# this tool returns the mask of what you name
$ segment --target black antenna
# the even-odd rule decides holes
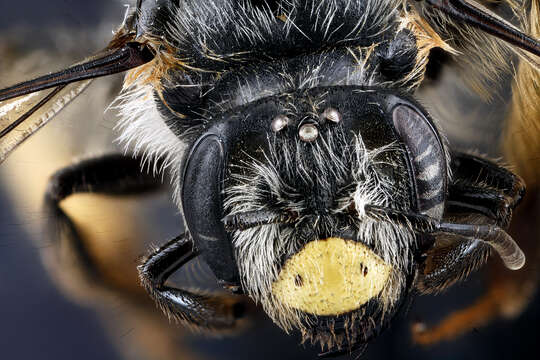
[[[74,82],[110,75],[126,71],[144,64],[153,59],[154,55],[147,46],[132,42],[126,44],[121,48],[113,50],[107,50],[103,53],[99,54],[88,61],[74,66],[56,73],[43,76],[36,79],[24,82],[2,90],[0,90],[0,102],[39,91],[48,89],[60,86],[64,86]]]
[[[424,0],[431,6],[438,9],[452,18],[458,21],[463,22],[486,32],[535,55],[540,56],[540,42],[537,40],[523,33],[508,23],[484,11],[465,0]]]

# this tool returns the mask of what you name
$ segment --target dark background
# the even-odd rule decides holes
[[[0,283],[0,357],[4,359],[116,359],[120,357],[103,328],[95,312],[65,299],[47,277],[39,259],[39,248],[27,238],[20,220],[15,219],[9,208],[8,201],[0,188]],[[478,274],[469,281],[437,297],[427,296],[417,298],[406,315],[395,321],[391,329],[378,338],[368,349],[363,358],[368,359],[493,359],[538,358],[536,350],[540,339],[537,328],[540,318],[540,308],[535,301],[516,321],[500,320],[488,327],[479,329],[457,340],[425,349],[411,345],[409,329],[412,320],[434,321],[450,311],[470,304],[483,290],[482,274]],[[0,33],[18,34],[29,37],[28,46],[52,46],[46,40],[58,29],[74,28],[92,33],[95,28],[110,23],[111,28],[122,20],[124,9],[120,1],[100,0],[89,1],[71,0],[32,0],[10,1],[5,0],[0,3]],[[277,328],[268,324],[260,330],[235,339],[217,340],[192,339],[192,344],[200,351],[221,358],[235,359],[314,358],[316,352],[309,349],[299,351],[296,338],[283,336]],[[126,341],[129,341],[129,329],[126,329]]]

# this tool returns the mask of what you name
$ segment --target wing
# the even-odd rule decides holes
[[[142,65],[152,60],[154,56],[149,47],[143,44],[132,42],[133,35],[117,35],[106,49],[91,57],[64,70],[15,85],[0,91],[0,163],[7,157],[9,153],[47,123],[68,104],[85,90],[93,78],[119,73]]]
[[[34,133],[46,124],[66,106],[86,89],[92,80],[86,80],[77,83],[59,86],[51,90],[45,90],[29,94],[0,103],[0,163],[4,161],[10,152]]]

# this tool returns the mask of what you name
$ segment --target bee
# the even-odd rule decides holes
[[[226,0],[200,1],[139,0],[103,51],[67,69],[1,90],[0,156],[2,160],[88,87],[90,79],[128,71],[116,105],[120,114],[120,139],[135,156],[109,155],[83,160],[57,172],[51,179],[45,195],[45,206],[55,216],[49,228],[52,237],[79,238],[76,227],[58,204],[72,194],[90,192],[109,194],[142,193],[161,187],[161,173],[172,180],[174,198],[187,230],[147,255],[138,268],[141,284],[167,316],[189,327],[203,331],[226,332],[236,329],[256,301],[277,326],[288,332],[299,332],[304,340],[319,344],[326,357],[361,349],[386,328],[416,293],[438,293],[482,267],[492,252],[497,254],[509,270],[521,269],[526,257],[507,231],[512,214],[524,195],[525,185],[522,178],[489,159],[451,149],[436,121],[414,95],[423,85],[435,49],[442,50],[474,72],[470,80],[481,92],[501,69],[509,53],[537,71],[540,48],[538,41],[484,7],[464,0],[430,0],[415,2],[397,0],[241,1]],[[198,256],[206,263],[228,295],[216,294],[165,285],[167,278]],[[526,13],[534,17],[538,2],[505,3],[523,28],[531,30]],[[143,172],[141,162],[153,171]],[[502,64],[488,64],[501,57]]]

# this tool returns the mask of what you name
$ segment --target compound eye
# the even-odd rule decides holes
[[[312,142],[316,140],[319,134],[319,130],[318,129],[315,125],[311,124],[305,124],[300,127],[299,132],[299,136],[302,141],[307,142]]]
[[[289,119],[287,116],[283,115],[277,115],[272,121],[271,127],[273,131],[277,133],[278,132],[285,128],[289,123]]]
[[[417,180],[417,184],[418,208],[421,213],[436,218],[440,218],[444,212],[444,205],[447,187],[447,179],[446,156],[440,136],[434,125],[422,112],[408,105],[402,104],[393,108],[393,121],[395,128],[407,150],[407,154],[409,154],[414,176]]]
[[[322,114],[322,118],[326,120],[330,121],[337,124],[338,123],[341,121],[342,117],[341,113],[339,111],[334,108],[327,108]]]

